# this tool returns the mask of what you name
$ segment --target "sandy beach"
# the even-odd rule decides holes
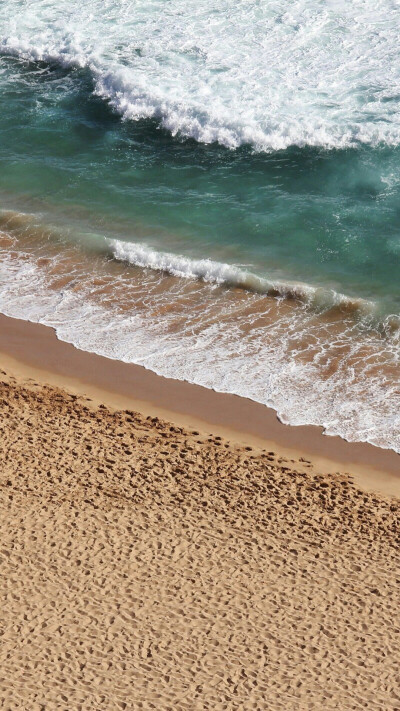
[[[400,711],[400,65],[397,3],[233,0],[124,0],[1,0],[0,5],[0,711]]]
[[[176,400],[176,415],[150,398],[144,407],[143,385],[136,387],[137,400],[127,391],[101,389],[95,381],[105,377],[94,356],[76,353],[76,358],[92,359],[92,381],[80,370],[63,374],[62,358],[52,370],[38,369],[37,357],[41,347],[43,363],[52,356],[45,338],[33,338],[41,328],[2,318],[1,395],[1,652],[0,708],[8,709],[179,709],[297,709],[400,709],[398,668],[400,660],[398,613],[400,572],[398,540],[400,505],[395,495],[397,455],[376,451],[376,457],[390,493],[379,490],[379,467],[372,468],[362,487],[353,471],[367,469],[360,460],[368,448],[342,443],[351,465],[343,466],[343,449],[328,473],[328,451],[293,455],[293,428],[285,428],[289,447],[268,445],[257,433],[229,429],[225,420],[194,429],[195,412]],[[60,353],[71,347],[60,343]]]

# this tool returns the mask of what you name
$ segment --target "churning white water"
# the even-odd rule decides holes
[[[151,0],[93,0],[22,3],[18,0],[3,0],[0,6],[0,52],[34,60],[41,60],[88,68],[93,75],[94,87],[126,119],[155,118],[173,134],[180,134],[207,143],[216,141],[231,148],[250,143],[257,150],[277,150],[292,145],[337,148],[363,143],[397,145],[400,141],[400,62],[398,50],[399,5],[391,0],[373,2],[336,0],[273,0],[269,2],[221,0]]]

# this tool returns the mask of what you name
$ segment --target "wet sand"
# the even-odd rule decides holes
[[[400,708],[399,679],[400,655],[398,614],[400,581],[399,528],[399,499],[358,486],[338,460],[320,459],[332,465],[331,473],[323,472],[318,459],[279,445],[269,447],[258,429],[270,420],[237,419],[255,404],[165,380],[141,370],[86,354],[58,341],[49,329],[1,318],[0,395],[1,466],[0,471],[0,610],[1,626],[0,707],[6,709],[74,709],[241,710],[375,709],[388,711]],[[382,452],[381,470],[370,468],[378,485],[385,470],[390,489],[396,481],[395,454]],[[355,454],[363,448],[350,446],[356,467],[365,468]],[[277,424],[277,431],[296,433],[296,429]]]
[[[206,432],[223,435],[231,440],[279,450],[284,455],[298,458],[302,456],[310,458],[324,472],[347,471],[364,488],[400,497],[400,455],[365,443],[350,443],[340,438],[322,435],[322,428],[311,426],[292,427],[281,423],[273,410],[251,400],[233,395],[215,392],[200,386],[159,376],[143,367],[114,360],[80,350],[69,344],[58,340],[52,328],[0,315],[0,356],[10,369],[23,379],[27,374],[44,382],[65,388],[73,392],[90,395],[96,403],[105,403],[115,408],[131,408],[147,415],[157,415],[177,424],[196,427]]]

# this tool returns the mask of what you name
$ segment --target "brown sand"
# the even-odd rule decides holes
[[[154,709],[158,711],[267,709],[273,711],[366,709],[384,711],[400,709],[400,646],[399,603],[400,561],[398,544],[400,504],[396,499],[356,488],[345,474],[323,475],[310,462],[284,458],[276,453],[192,431],[129,411],[116,411],[60,389],[33,382],[23,384],[3,371],[0,378],[1,426],[0,508],[1,624],[0,707],[5,709],[48,710]]]

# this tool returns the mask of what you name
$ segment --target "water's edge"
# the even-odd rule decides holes
[[[5,369],[22,381],[27,378],[64,389],[115,409],[137,410],[146,416],[160,418],[182,427],[212,433],[234,442],[268,450],[272,449],[281,457],[311,459],[321,472],[348,471],[361,488],[380,492],[390,496],[400,496],[399,454],[363,443],[349,443],[339,437],[324,437],[320,427],[308,426],[293,427],[281,424],[272,409],[243,397],[216,392],[185,382],[160,376],[142,366],[124,363],[81,350],[58,339],[53,328],[22,320],[0,315],[0,355]]]

